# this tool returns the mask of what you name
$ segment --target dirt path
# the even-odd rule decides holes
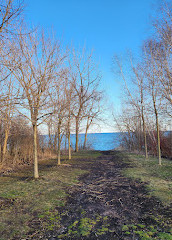
[[[59,210],[61,215],[61,228],[56,232],[48,232],[46,235],[49,240],[58,239],[102,239],[106,240],[117,239],[155,239],[153,238],[144,238],[145,231],[150,232],[149,226],[152,226],[152,232],[163,232],[166,227],[166,222],[158,220],[165,217],[170,218],[170,213],[169,209],[165,209],[158,200],[148,196],[146,193],[145,184],[125,178],[120,171],[126,166],[117,155],[111,155],[110,152],[103,152],[103,155],[90,166],[86,165],[85,168],[90,168],[90,173],[82,177],[79,184],[73,188],[69,189],[69,196],[67,206]]]

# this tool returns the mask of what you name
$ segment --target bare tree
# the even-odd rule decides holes
[[[172,76],[172,65],[171,67],[172,54],[172,5],[170,2],[164,1],[161,5],[159,14],[158,18],[154,20],[153,25],[155,29],[155,34],[154,38],[156,42],[157,47],[156,48],[156,58],[153,59],[156,63],[159,76],[158,80],[160,85],[162,98],[165,99],[165,105],[167,114],[171,117],[172,117]]]
[[[63,70],[60,77],[59,78],[56,82],[52,89],[54,89],[53,94],[51,92],[51,101],[53,104],[53,122],[55,135],[55,139],[57,136],[58,142],[58,165],[62,164],[61,163],[61,145],[62,139],[65,133],[66,128],[65,127],[66,123],[67,111],[68,101],[66,92],[67,90],[67,81],[66,74],[65,70]]]
[[[16,24],[17,18],[21,15],[24,6],[23,1],[5,0],[1,0],[0,7],[0,34],[1,38],[7,33],[11,33],[15,28],[16,30]]]
[[[146,42],[144,47],[145,59],[145,74],[148,80],[148,89],[150,93],[152,100],[154,112],[156,120],[157,140],[157,150],[159,162],[159,165],[161,165],[161,148],[160,137],[159,118],[159,113],[161,109],[161,107],[160,103],[161,103],[159,87],[158,82],[160,81],[156,80],[159,78],[159,72],[157,68],[156,60],[155,60],[157,57],[156,47],[157,48],[156,42],[150,40]]]
[[[147,138],[146,130],[145,115],[145,86],[143,73],[144,72],[140,71],[140,66],[134,67],[132,63],[132,69],[135,75],[137,81],[136,82],[139,92],[139,111],[141,115],[142,122],[143,128],[144,140],[145,154],[145,158],[148,159],[148,155]]]
[[[27,117],[31,121],[33,128],[33,132],[34,140],[33,138],[34,152],[34,177],[37,178],[39,177],[38,170],[37,143],[37,128],[42,122],[46,120],[51,113],[49,110],[51,103],[49,98],[53,80],[58,74],[58,70],[60,65],[63,58],[60,52],[60,47],[59,43],[52,38],[47,39],[42,31],[40,35],[38,31],[25,36],[21,35],[18,36],[18,43],[13,50],[13,56],[9,65],[9,68],[13,73],[18,82],[18,85],[21,90],[21,96],[20,105],[27,110],[25,115],[23,110],[19,112]],[[11,68],[11,62],[14,65]]]
[[[93,60],[93,55],[91,54],[87,55],[85,51],[85,49],[83,49],[82,53],[77,52],[73,50],[72,55],[70,62],[71,76],[75,93],[75,104],[73,112],[73,116],[75,117],[76,131],[76,140],[75,151],[78,152],[79,132],[80,125],[82,120],[85,116],[85,110],[84,110],[91,98],[93,98],[99,85],[100,78],[100,74]]]
[[[135,65],[130,57],[130,67],[127,65],[123,67],[121,60],[117,57],[114,58],[124,84],[125,104],[125,110],[119,118],[114,117],[120,130],[121,129],[128,132],[128,136],[125,140],[132,146],[135,141],[133,135],[137,139],[140,147],[142,147],[142,138],[140,130],[143,126],[145,157],[147,158],[148,149],[158,156],[159,161],[159,165],[161,165],[161,156],[163,135],[160,130],[160,126],[167,125],[172,116],[172,66],[171,64],[172,56],[172,5],[169,1],[163,1],[163,2],[159,16],[153,23],[154,31],[152,38],[144,42],[142,50],[142,60]],[[124,72],[126,68],[128,72]]]
[[[86,118],[85,116],[86,122],[85,135],[84,139],[84,143],[83,148],[86,149],[87,137],[88,131],[92,124],[93,126],[94,122],[96,125],[95,121],[101,121],[101,119],[100,115],[101,115],[103,110],[103,106],[101,106],[102,97],[102,93],[98,91],[97,90],[97,94],[95,94],[93,98],[91,98],[87,105],[86,110]]]
[[[66,136],[68,140],[68,159],[71,160],[71,126],[73,118],[73,110],[75,102],[74,87],[73,87],[74,85],[71,78],[70,79],[70,74],[68,70],[68,73],[66,77],[65,95],[66,97]]]
[[[4,97],[2,102],[1,103],[1,123],[3,123],[3,127],[4,135],[3,141],[0,143],[3,144],[1,155],[1,160],[3,165],[4,164],[7,147],[8,139],[10,131],[11,123],[15,110],[15,105],[14,100],[17,96],[17,92],[15,91],[14,90],[14,85],[12,81],[11,76],[8,82],[6,82],[5,90],[4,88],[3,90],[5,97]],[[15,93],[15,97],[14,99],[14,95]]]
[[[1,0],[0,5],[0,83],[4,82],[3,83],[4,87],[6,85],[5,81],[8,79],[12,72],[5,69],[6,60],[3,58],[8,58],[9,55],[11,51],[11,47],[12,37],[15,32],[16,34],[16,30],[19,25],[21,21],[20,17],[22,13],[24,6],[23,1],[5,0]],[[0,102],[3,102],[6,98],[2,88],[2,93],[0,98]]]
[[[144,142],[144,146],[145,156],[146,160],[148,158],[147,141],[146,127],[145,118],[145,101],[144,97],[145,93],[145,86],[143,73],[139,65],[135,66],[131,54],[130,55],[129,60],[130,64],[131,74],[129,77],[128,72],[125,74],[123,66],[121,60],[116,56],[114,56],[113,62],[115,67],[117,63],[117,66],[123,83],[123,87],[125,90],[125,96],[126,100],[125,100],[127,105],[130,104],[130,105],[134,112],[135,116],[138,121],[139,126],[137,128],[139,143],[139,151],[141,151],[141,125],[143,126]],[[130,81],[132,85],[133,86],[129,88],[129,84],[127,82],[127,75],[130,79]],[[128,129],[127,131],[129,135],[129,138],[132,139],[129,132],[130,130],[130,123],[127,128]],[[142,120],[142,125],[141,123]]]

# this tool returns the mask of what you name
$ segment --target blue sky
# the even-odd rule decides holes
[[[109,103],[113,103],[115,109],[120,109],[120,84],[118,83],[117,76],[114,75],[111,70],[112,60],[113,54],[123,55],[127,50],[131,50],[134,54],[138,55],[143,40],[150,36],[151,32],[151,17],[154,8],[158,0],[81,0],[26,0],[25,16],[27,21],[28,22],[36,26],[37,25],[46,29],[50,29],[53,27],[58,39],[61,39],[64,45],[69,45],[72,43],[76,48],[85,46],[89,50],[93,49],[96,59],[100,65],[100,69],[102,72],[102,88],[106,91],[106,95]],[[113,131],[110,129],[103,129],[103,131]]]

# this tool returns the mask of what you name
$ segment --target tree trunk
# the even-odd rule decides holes
[[[154,110],[156,118],[156,122],[157,136],[157,150],[159,162],[159,165],[162,165],[161,158],[161,153],[160,138],[159,127],[158,114],[155,101],[154,94],[153,96],[153,100]]]
[[[5,159],[5,158],[7,147],[8,138],[9,134],[9,130],[7,129],[5,129],[5,136],[3,145],[2,154],[2,165],[4,163]]]
[[[37,148],[37,124],[35,124],[37,123],[33,124],[33,132],[34,142],[33,146],[34,160],[34,177],[35,179],[39,178],[38,167],[38,163]]]
[[[1,156],[1,164],[3,161],[3,146],[2,142],[0,146]]]
[[[51,128],[49,125],[48,128],[49,141],[48,144],[51,151],[52,149],[52,141]]]
[[[79,136],[79,125],[78,118],[76,118],[76,139],[75,152],[78,152],[78,148]]]
[[[144,112],[143,105],[142,107],[142,119],[143,127],[144,139],[145,153],[145,158],[148,159],[148,154],[147,145],[147,141],[146,130],[145,125]]]
[[[156,112],[156,120],[157,134],[157,148],[159,163],[159,165],[162,165],[161,157],[161,153],[160,140],[160,135],[159,126],[158,115]]]
[[[58,165],[62,164],[61,163],[61,158],[60,160],[61,154],[61,143],[60,130],[60,124],[58,124]]]
[[[64,138],[65,136],[65,153],[67,150],[67,136],[65,134]]]
[[[1,162],[2,164],[3,154],[2,156],[3,150],[3,146],[2,133],[2,120],[0,120],[0,152]]]
[[[56,130],[54,137],[54,144],[53,142],[54,146],[54,151],[57,152],[57,140],[58,136],[56,135],[58,135]]]
[[[89,126],[88,123],[87,123],[85,135],[84,141],[84,145],[83,148],[86,149],[87,135]]]
[[[70,129],[68,132],[68,159],[71,160],[71,147],[70,134]]]

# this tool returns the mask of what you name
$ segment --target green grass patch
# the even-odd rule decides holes
[[[88,238],[92,233],[97,236],[104,235],[109,231],[110,231],[109,226],[110,226],[108,217],[103,217],[99,215],[93,218],[84,217],[85,214],[82,215],[84,216],[80,219],[76,220],[68,226],[67,232],[58,236],[61,239],[66,239],[66,237],[67,237],[71,239],[80,238],[78,239],[83,239],[83,237],[87,237]]]
[[[86,160],[90,159],[92,160],[96,159],[102,155],[101,152],[92,150],[80,150],[78,153],[74,152],[72,154],[72,158],[71,160],[85,159]],[[68,155],[62,155],[62,160],[68,160]]]
[[[124,237],[128,235],[132,235],[133,237],[133,239],[147,240],[151,240],[155,239],[160,240],[172,240],[172,237],[171,232],[165,233],[167,232],[159,232],[159,229],[155,226],[151,225],[146,227],[145,225],[141,224],[133,225],[135,224],[130,224],[128,225],[123,225],[122,229],[123,235]]]
[[[58,222],[59,218],[56,207],[65,206],[67,194],[65,189],[78,183],[78,177],[88,172],[72,166],[73,164],[78,163],[78,159],[87,159],[84,161],[79,161],[79,164],[83,164],[96,158],[101,154],[97,152],[81,152],[73,156],[71,161],[67,160],[63,161],[61,166],[57,166],[57,160],[55,159],[46,160],[39,163],[39,169],[40,177],[37,181],[33,179],[33,167],[26,167],[25,169],[0,177],[1,186],[0,189],[0,240],[17,238],[18,239],[23,238],[30,232],[34,232],[35,228],[34,224],[38,224],[38,232],[41,228],[50,230],[54,228],[53,220],[55,223],[55,227],[59,227]],[[62,160],[65,160],[64,156]]]
[[[150,158],[146,161],[144,156],[129,153],[127,154],[123,153],[121,156],[126,163],[129,163],[129,167],[124,170],[124,174],[128,177],[135,178],[133,179],[138,179],[143,182],[147,182],[148,184],[148,188],[150,195],[152,195],[160,199],[163,203],[167,205],[171,203],[172,201],[172,161],[166,159],[162,159],[162,166],[158,165],[158,159],[154,157],[148,157]]]

